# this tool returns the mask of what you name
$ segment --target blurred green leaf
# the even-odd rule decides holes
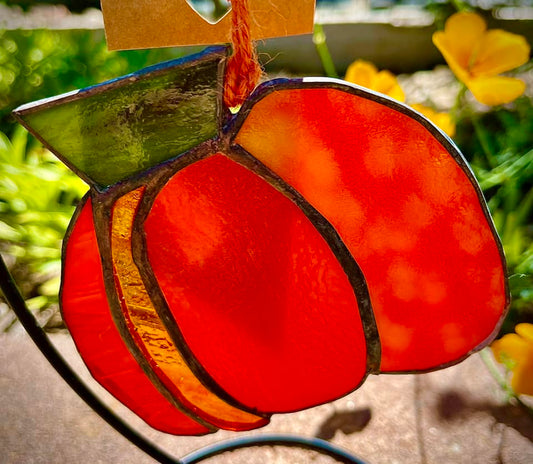
[[[38,143],[29,138],[27,131],[18,125],[10,139],[4,134],[0,132],[0,251],[5,255],[10,255],[11,269],[25,296],[35,311],[43,310],[57,303],[58,280],[60,273],[60,255],[61,243],[76,204],[87,189],[87,186]]]
[[[513,104],[506,107],[498,107],[485,114],[464,117],[458,124],[458,134],[456,140],[462,151],[469,156],[472,168],[485,194],[504,248],[510,277],[509,281],[512,298],[510,311],[502,329],[502,333],[512,332],[516,324],[522,322],[533,322],[533,136],[533,106],[530,98],[522,97]]]

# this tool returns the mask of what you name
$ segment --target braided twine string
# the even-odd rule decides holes
[[[262,70],[258,60],[256,49],[251,36],[250,29],[250,17],[248,0],[230,0],[232,5],[232,18],[231,39],[233,48],[233,52],[228,61],[225,78],[224,89],[224,102],[227,108],[235,108],[240,106],[255,88],[262,74]]]

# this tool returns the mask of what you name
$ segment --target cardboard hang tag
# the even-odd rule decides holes
[[[191,45],[203,45],[229,43],[231,35],[231,15],[230,11],[217,22],[213,24],[204,19],[186,0],[101,0],[108,46],[109,50],[139,49]],[[315,0],[249,0],[252,39],[256,40],[309,33],[313,31]]]

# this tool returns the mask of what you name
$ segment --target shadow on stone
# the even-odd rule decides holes
[[[320,427],[315,436],[325,440],[329,440],[333,438],[338,430],[340,430],[347,435],[362,431],[368,424],[372,416],[370,408],[362,408],[351,411],[339,411],[334,413],[325,420]]]
[[[520,407],[512,404],[498,405],[488,402],[478,402],[456,391],[451,390],[441,394],[437,406],[437,413],[439,418],[444,421],[449,421],[460,420],[475,412],[486,412],[493,416],[497,422],[503,424],[516,430],[523,436],[533,442],[533,417],[526,411]]]

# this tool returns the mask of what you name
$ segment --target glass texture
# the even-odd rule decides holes
[[[213,55],[213,59],[194,62],[195,56],[190,58],[190,62],[181,60],[160,65],[120,79],[79,91],[76,95],[41,103],[31,109],[20,109],[15,112],[33,132],[38,134],[54,152],[63,159],[87,180],[101,186],[108,186],[178,155],[216,135],[217,127],[218,69],[221,53]]]
[[[327,243],[297,206],[255,174],[220,153],[181,169],[160,191],[144,224],[149,260],[174,317],[191,351],[212,378],[228,393],[246,406],[268,413],[298,410],[338,398],[357,387],[366,375],[366,346],[356,298],[346,275]]]
[[[146,421],[150,426],[167,433],[186,435],[206,434],[208,430],[171,405],[156,389],[141,369],[123,342],[113,321],[107,301],[101,263],[93,221],[92,208],[90,198],[81,211],[68,241],[64,258],[64,279],[62,285],[61,301],[63,317],[81,355],[94,378],[115,397]]]
[[[253,415],[229,405],[208,390],[193,373],[172,341],[170,336],[154,308],[132,254],[132,228],[136,212],[143,195],[144,187],[128,193],[118,199],[113,208],[111,231],[112,256],[114,268],[115,282],[128,328],[135,342],[149,362],[154,371],[172,393],[185,406],[216,427],[233,430],[247,430],[265,425],[268,421],[260,417]]]
[[[254,105],[236,138],[236,142],[294,187],[329,220],[336,229],[363,271],[369,290],[382,345],[381,371],[425,370],[460,359],[491,336],[506,307],[505,272],[497,243],[472,182],[458,163],[428,129],[414,119],[381,103],[336,89],[315,88],[311,89],[283,89],[270,93]]]

